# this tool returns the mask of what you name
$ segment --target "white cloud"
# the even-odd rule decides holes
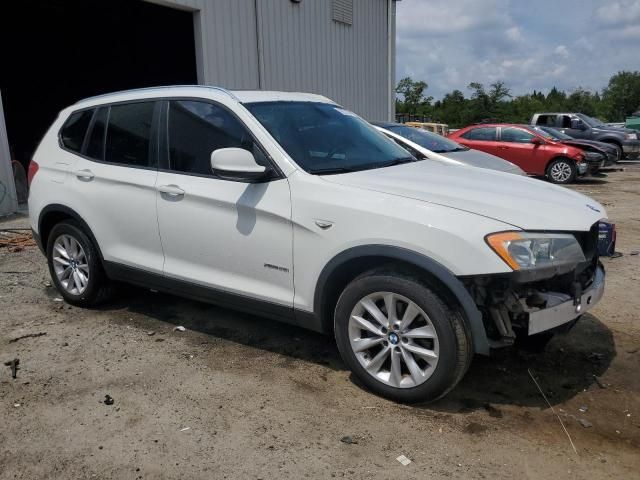
[[[613,25],[630,24],[640,22],[640,0],[625,0],[621,1],[607,2],[598,8],[595,13],[596,18],[606,25]]]
[[[523,40],[522,32],[521,31],[519,27],[515,26],[506,30],[506,35],[508,39],[514,41],[518,42]]]
[[[397,79],[407,76],[429,83],[426,94],[439,98],[456,88],[468,94],[467,85],[474,80],[487,85],[498,80],[504,80],[514,94],[529,93],[532,89],[547,91],[554,86],[568,90],[578,87],[601,89],[606,85],[610,76],[620,70],[640,70],[640,20],[629,20],[640,14],[640,0],[618,0],[605,4],[597,0],[538,0],[533,3],[510,0],[405,0],[397,3]],[[605,6],[613,11],[603,11]]]
[[[559,56],[563,58],[568,58],[569,56],[569,52],[566,46],[564,45],[559,45],[555,48],[554,52]]]

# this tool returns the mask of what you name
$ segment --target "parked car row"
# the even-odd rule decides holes
[[[544,176],[554,183],[565,184],[573,182],[576,177],[595,173],[607,162],[606,152],[598,151],[586,151],[580,148],[553,140],[549,134],[524,125],[508,124],[481,124],[465,127],[450,135],[450,138],[470,148],[476,149],[506,159],[522,168],[528,175]]]
[[[372,122],[376,128],[411,153],[418,159],[430,159],[450,164],[465,165],[496,170],[511,173],[522,175],[526,174],[522,169],[512,163],[493,155],[477,150],[471,149],[435,133],[402,124],[386,122]]]
[[[531,120],[531,125],[492,123],[477,124],[451,131],[447,137],[453,143],[445,144],[441,137],[409,123],[374,123],[388,136],[418,157],[449,161],[454,160],[473,166],[546,177],[551,182],[562,184],[572,183],[578,176],[597,175],[601,168],[610,166],[624,158],[633,159],[640,157],[640,141],[636,132],[632,129],[607,126],[598,120],[579,113],[535,113]],[[474,152],[485,152],[484,156],[474,156]],[[499,158],[509,163],[500,163]]]

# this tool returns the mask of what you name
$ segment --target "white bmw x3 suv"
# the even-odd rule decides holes
[[[475,353],[488,354],[491,348],[512,345],[516,339],[543,345],[558,329],[568,327],[602,298],[605,274],[597,255],[598,222],[606,216],[602,206],[583,195],[535,180],[480,168],[459,168],[428,160],[419,161],[356,115],[319,95],[260,91],[228,91],[217,87],[156,87],[85,99],[63,110],[44,137],[30,166],[30,216],[33,233],[47,258],[53,282],[68,303],[85,307],[105,299],[113,281],[125,282],[236,308],[334,335],[345,363],[369,389],[390,398],[405,402],[435,400],[450,391],[465,374]]]

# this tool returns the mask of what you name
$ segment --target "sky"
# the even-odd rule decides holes
[[[460,89],[467,97],[470,93],[466,86],[471,82],[481,82],[487,87],[496,80],[503,80],[515,96],[535,90],[546,92],[554,86],[569,91],[579,87],[599,91],[607,85],[609,77],[620,70],[640,70],[640,0],[402,0],[397,3],[397,34],[396,81],[407,76],[427,82],[426,95],[439,99],[454,89]]]

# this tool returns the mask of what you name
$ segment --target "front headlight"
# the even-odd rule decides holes
[[[626,139],[629,140],[637,140],[637,134],[635,133],[627,133],[626,135]]]
[[[530,232],[501,232],[488,235],[486,240],[490,247],[514,270],[532,269],[579,263],[586,261],[581,247],[574,236],[570,234],[554,233],[549,234]]]

